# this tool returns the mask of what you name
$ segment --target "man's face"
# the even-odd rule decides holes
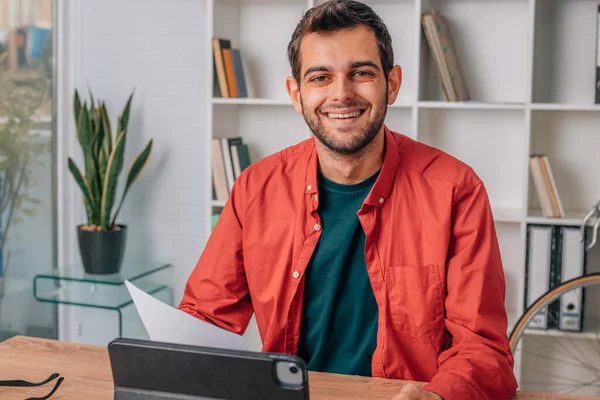
[[[389,97],[389,90],[382,68],[375,34],[366,27],[360,26],[353,29],[348,29],[326,34],[313,33],[303,39],[300,50],[301,60],[300,81],[296,93],[292,87],[290,94],[299,101],[295,101],[296,110],[302,113],[308,125],[317,138],[329,149],[340,154],[353,154],[365,148],[381,130],[385,118]]]

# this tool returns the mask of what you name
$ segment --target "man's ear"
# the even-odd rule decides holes
[[[395,65],[391,70],[388,76],[388,104],[390,105],[395,102],[399,92],[402,82],[402,71],[401,66]]]
[[[286,88],[289,95],[298,114],[302,114],[302,108],[300,94],[300,90],[299,85],[295,78],[291,76],[286,78]]]

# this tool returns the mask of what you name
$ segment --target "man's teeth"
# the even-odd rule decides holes
[[[361,115],[361,111],[357,111],[352,113],[342,114],[328,113],[328,117],[331,118],[335,119],[348,118],[352,118],[357,117]]]

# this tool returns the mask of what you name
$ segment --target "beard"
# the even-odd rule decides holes
[[[307,112],[301,99],[301,103],[303,116],[307,124],[317,139],[333,152],[342,155],[351,155],[359,152],[368,146],[374,139],[380,131],[383,125],[386,116],[388,96],[387,87],[381,99],[379,104],[376,104],[375,113],[369,116],[361,127],[337,128],[332,129],[325,126],[323,120],[328,117],[317,110],[313,113]],[[364,100],[354,100],[338,105],[339,108],[356,108],[367,109],[371,104]],[[363,117],[363,114],[357,118]]]

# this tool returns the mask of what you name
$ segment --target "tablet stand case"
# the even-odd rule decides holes
[[[110,343],[108,347],[114,383],[114,400],[261,400],[275,399],[282,400],[308,400],[308,375],[306,365],[303,360],[293,356],[263,353],[202,348],[193,346],[170,344],[140,340],[119,338]],[[279,360],[292,361],[301,367],[303,385],[299,387],[284,387],[278,382],[275,371],[275,363]]]

